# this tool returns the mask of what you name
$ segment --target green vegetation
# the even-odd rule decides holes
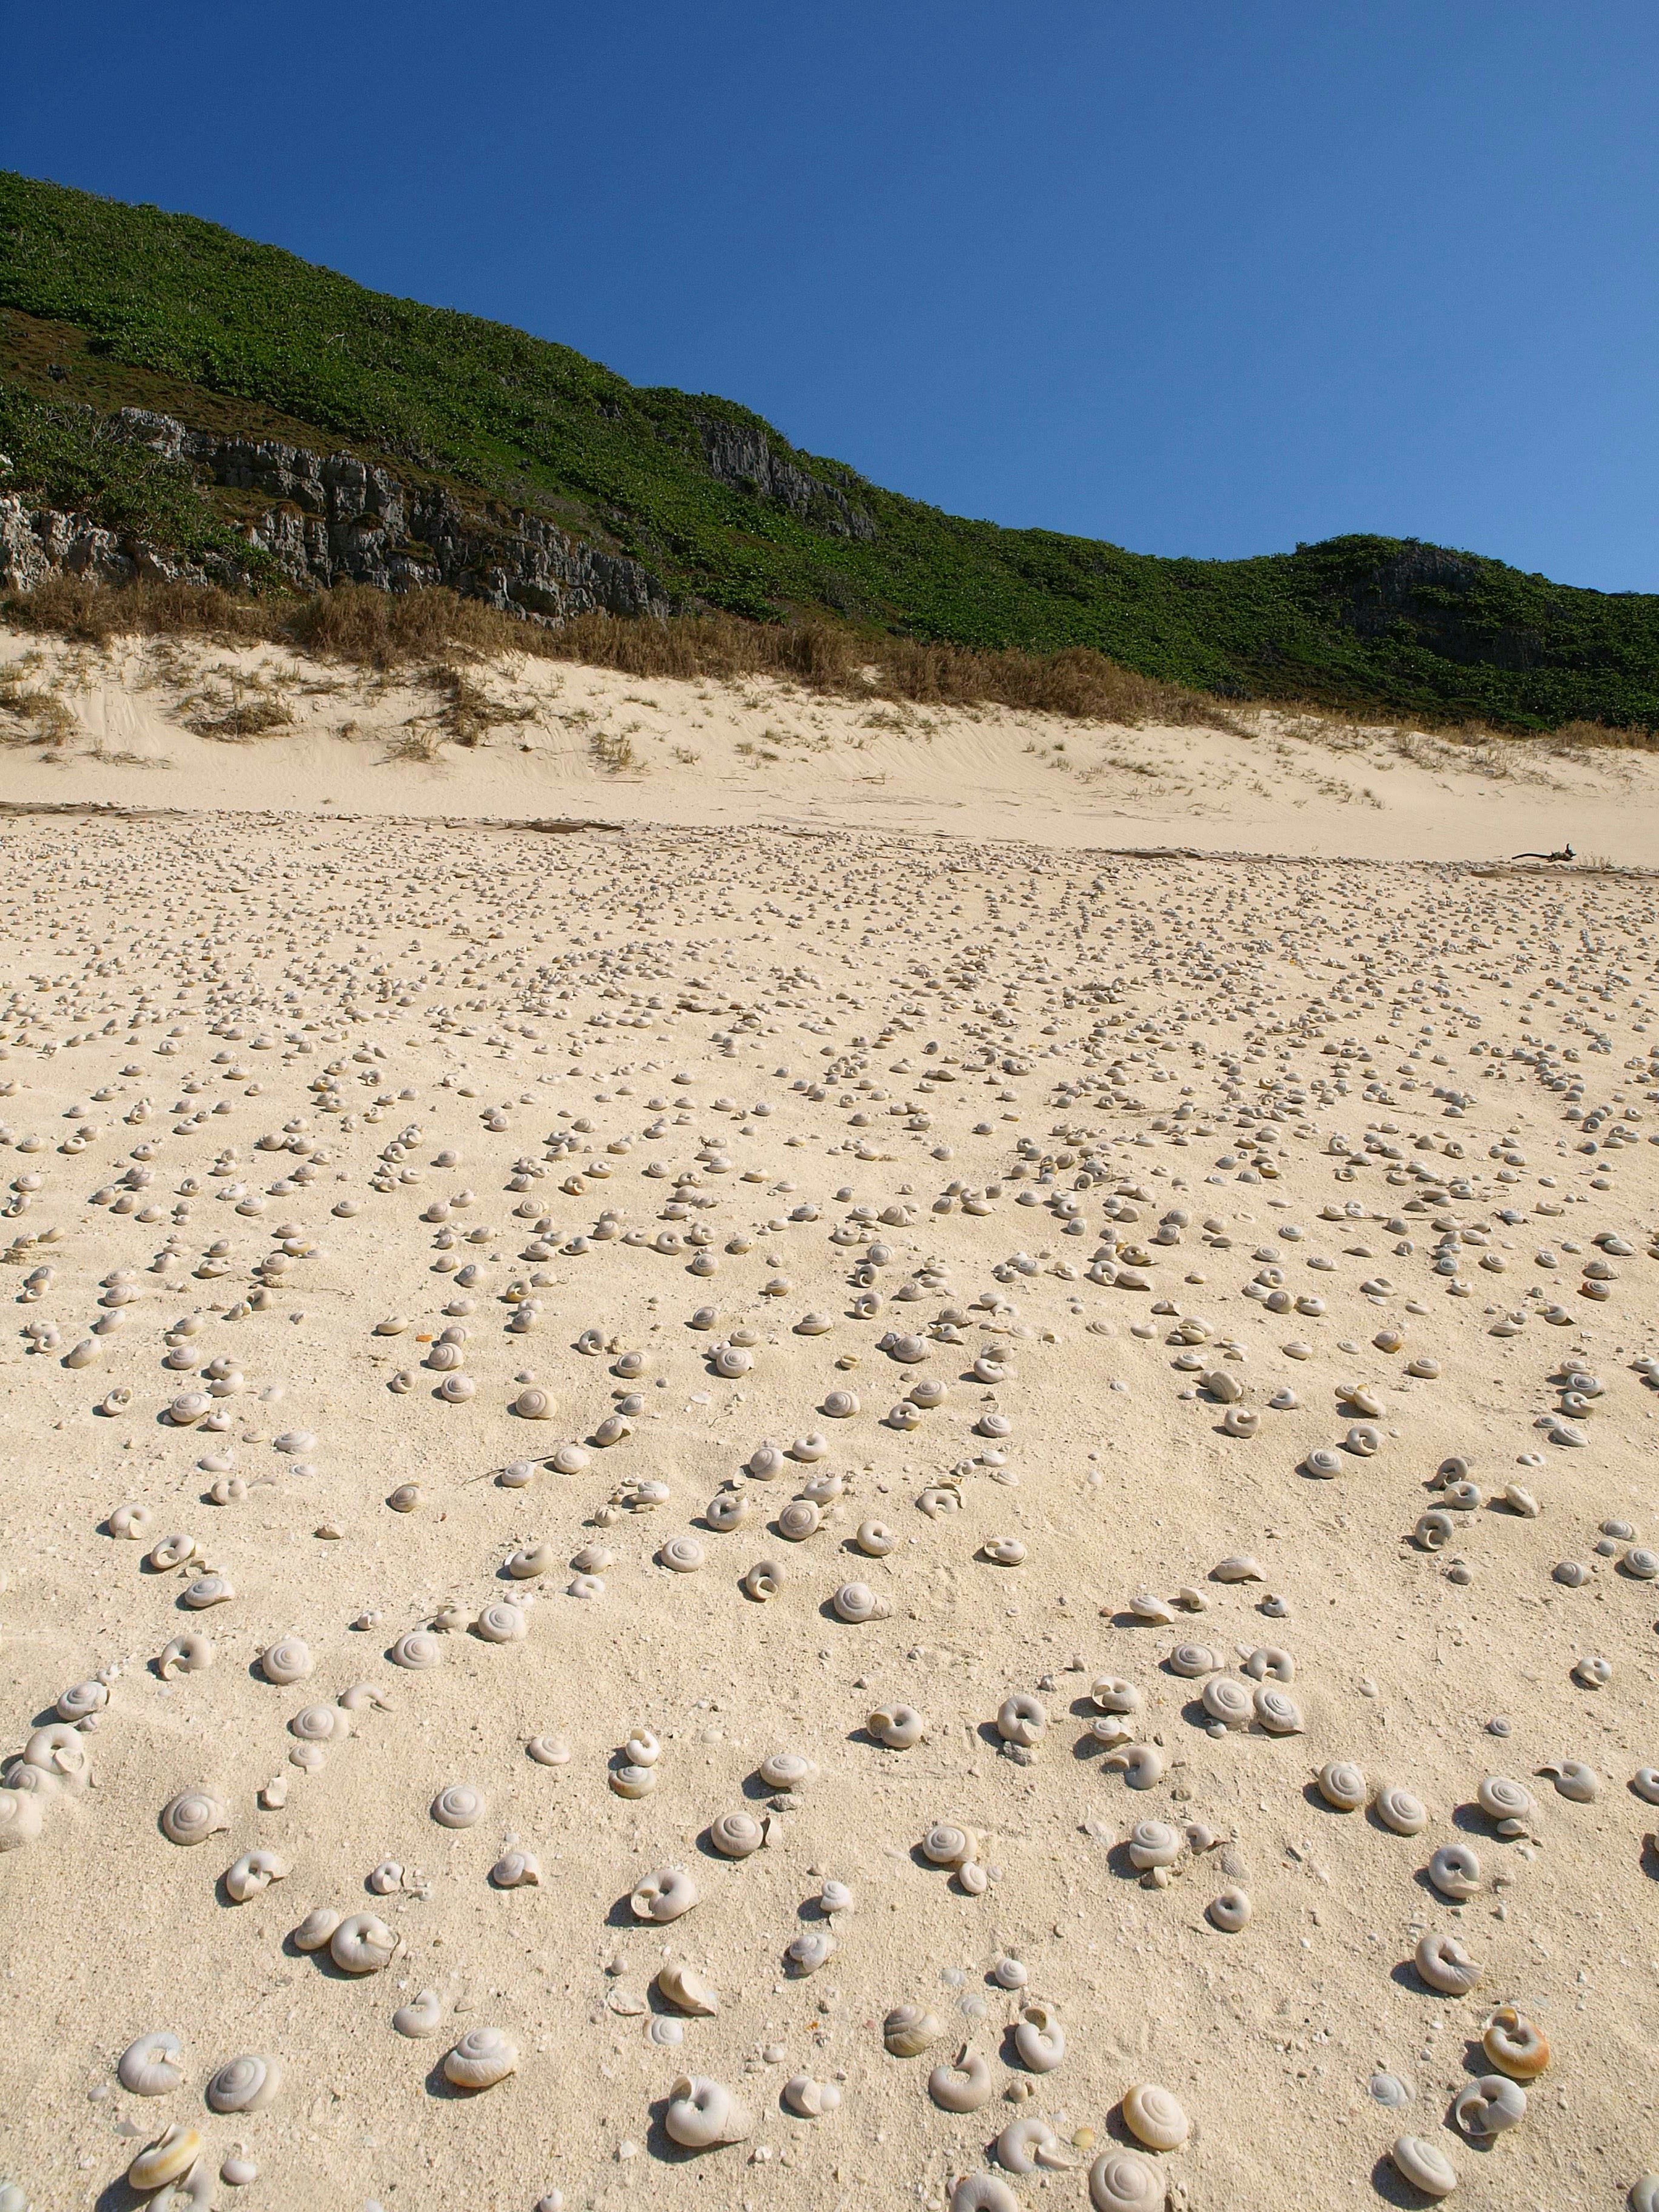
[[[1364,712],[1538,730],[1582,719],[1618,726],[1659,727],[1659,597],[1564,587],[1480,556],[1360,535],[1235,562],[1154,558],[1086,539],[961,520],[869,484],[844,465],[798,453],[756,415],[720,398],[634,386],[574,352],[507,327],[388,296],[203,222],[0,173],[0,440],[14,466],[0,488],[92,513],[113,528],[192,550],[226,544],[249,496],[197,486],[189,472],[102,434],[103,419],[124,404],[164,409],[196,426],[353,451],[413,477],[444,480],[476,511],[493,502],[528,508],[653,569],[680,605],[771,623],[810,615],[898,637],[1043,654],[1087,647],[1145,676],[1232,699],[1295,699]]]

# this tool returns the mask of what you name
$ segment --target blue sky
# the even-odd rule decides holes
[[[720,392],[760,410],[798,444],[951,511],[1103,537],[1141,550],[1233,556],[1358,529],[1417,535],[1606,589],[1659,589],[1659,453],[1653,399],[1659,325],[1659,11],[1651,5],[1486,1],[1123,5],[1117,0],[844,0],[834,8],[724,0],[572,6],[568,0],[192,5],[78,3],[11,11],[0,166],[204,216],[385,289],[517,324],[599,357],[633,380]]]

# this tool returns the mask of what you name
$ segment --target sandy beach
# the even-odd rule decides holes
[[[560,2209],[1291,2208],[1432,2202],[1388,2156],[1404,2135],[1472,2208],[1611,2207],[1659,2158],[1651,2077],[1659,1534],[1659,1016],[1652,759],[1268,717],[1234,730],[1124,730],[507,661],[467,676],[501,718],[459,744],[432,683],[179,643],[92,648],[0,640],[0,684],[58,701],[54,741],[7,750],[0,1111],[6,1297],[0,1673],[9,1716],[0,1856],[11,2033],[0,2046],[0,2178],[39,2212],[147,2201],[123,2176],[148,2144],[176,2206]],[[233,743],[211,727],[262,703],[288,718]]]

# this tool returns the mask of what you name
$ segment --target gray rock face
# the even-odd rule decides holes
[[[252,523],[248,542],[270,556],[295,586],[316,589],[349,580],[393,592],[443,584],[508,613],[552,624],[594,609],[621,616],[667,616],[672,604],[660,581],[639,562],[590,546],[540,517],[515,510],[493,513],[486,524],[467,516],[446,489],[404,483],[389,472],[344,453],[325,456],[275,441],[257,442],[190,428],[176,417],[127,408],[110,425],[116,434],[188,465],[222,486],[264,494],[274,504]],[[20,591],[64,573],[121,584],[141,575],[236,586],[247,580],[233,560],[216,557],[197,564],[161,549],[125,541],[82,516],[24,508],[20,501],[0,499],[0,583]]]
[[[839,487],[808,474],[784,456],[779,454],[760,431],[750,426],[700,417],[698,427],[709,470],[720,481],[787,507],[809,526],[836,536],[868,541],[876,536],[876,526],[868,514],[854,504]]]

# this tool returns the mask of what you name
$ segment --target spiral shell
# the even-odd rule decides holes
[[[531,1386],[521,1389],[512,1403],[510,1410],[520,1419],[530,1420],[550,1419],[557,1413],[557,1401],[553,1393],[539,1386]]]
[[[754,1363],[753,1353],[748,1347],[726,1343],[715,1346],[711,1356],[711,1364],[716,1374],[725,1378],[732,1379],[742,1376],[752,1369]]]
[[[1034,2073],[1055,2070],[1063,2062],[1066,2050],[1066,2033],[1053,2007],[1036,2000],[1024,2007],[1012,2033],[1016,2052],[1020,2063]]]
[[[787,1968],[797,1976],[805,1977],[817,1971],[835,1954],[837,1946],[836,1936],[827,1929],[808,1929],[797,1936],[786,1948],[785,1957]]]
[[[350,1723],[347,1714],[335,1707],[325,1705],[314,1705],[302,1709],[291,1717],[288,1723],[289,1732],[303,1743],[320,1743],[349,1735]]]
[[[1457,2174],[1443,2152],[1434,2143],[1419,2136],[1402,2135],[1393,2142],[1389,2152],[1389,2160],[1405,2180],[1425,2194],[1437,2199],[1449,2195],[1457,2185]]]
[[[1047,1725],[1047,1712],[1036,1697],[1025,1693],[1017,1693],[1004,1700],[997,1714],[998,1733],[1004,1741],[1027,1747],[1035,1747],[1042,1739]]]
[[[1538,1771],[1554,1778],[1558,1793],[1573,1802],[1594,1802],[1601,1796],[1600,1778],[1587,1763],[1572,1759],[1562,1759],[1540,1767]]]
[[[1482,2046],[1490,2063],[1516,2081],[1526,2081],[1537,2078],[1550,2064],[1550,2047],[1543,2031],[1511,2005],[1498,2006],[1483,2025]]]
[[[154,1518],[151,1509],[141,1504],[126,1503],[112,1510],[107,1516],[107,1527],[112,1536],[126,1540],[143,1541]]]
[[[226,2063],[210,2077],[205,2094],[210,2108],[219,2113],[249,2112],[264,2110],[276,2098],[283,2083],[283,2069],[279,2061],[254,2054],[244,2054]]]
[[[1020,2212],[1018,2199],[1006,2182],[988,2172],[981,2171],[958,2178],[951,2191],[949,2212]]]
[[[921,1741],[926,1732],[926,1723],[921,1713],[908,1705],[896,1704],[875,1709],[868,1717],[866,1724],[869,1734],[887,1747],[900,1750],[910,1749]]]
[[[1185,1847],[1186,1838],[1181,1830],[1167,1823],[1155,1820],[1138,1823],[1132,1832],[1127,1846],[1131,1863],[1141,1871],[1154,1868],[1166,1868],[1175,1864]]]
[[[1411,1837],[1419,1833],[1427,1826],[1429,1815],[1426,1807],[1412,1793],[1395,1785],[1387,1785],[1379,1790],[1374,1801],[1373,1809],[1382,1823],[1395,1833]]]
[[[186,1534],[175,1534],[161,1540],[155,1544],[147,1556],[146,1564],[155,1571],[168,1571],[189,1564],[200,1557],[201,1547],[195,1539]]]
[[[1363,1770],[1352,1761],[1333,1759],[1322,1767],[1316,1778],[1321,1795],[1334,1809],[1347,1813],[1360,1809],[1367,1801],[1367,1784]]]
[[[1137,2084],[1126,2092],[1121,2106],[1123,2121],[1138,2140],[1149,2148],[1163,2151],[1176,2149],[1188,2136],[1190,2124],[1182,2106],[1171,2093],[1156,2085]]]
[[[117,2063],[117,2074],[122,2086],[136,2095],[149,2097],[170,2094],[181,2086],[185,2073],[176,2063],[183,2048],[179,2039],[171,2032],[157,2030],[137,2038],[125,2050]]]
[[[483,1793],[471,1785],[460,1784],[447,1786],[435,1796],[429,1808],[431,1817],[440,1825],[451,1829],[462,1829],[474,1825],[488,1809]]]
[[[1452,1843],[1434,1851],[1427,1870],[1431,1882],[1443,1896],[1460,1902],[1479,1893],[1481,1887],[1480,1867],[1477,1854],[1467,1845]]]
[[[879,1520],[867,1519],[858,1527],[854,1540],[860,1549],[868,1556],[878,1557],[887,1556],[896,1547],[898,1538],[891,1528]]]
[[[1103,1763],[1108,1771],[1122,1772],[1127,1787],[1139,1790],[1155,1787],[1165,1771],[1165,1756],[1155,1743],[1133,1742],[1114,1747]]]
[[[860,1410],[860,1400],[856,1393],[843,1389],[834,1389],[826,1394],[819,1409],[828,1417],[838,1419],[848,1419],[856,1415]]]
[[[1108,1676],[1100,1676],[1091,1682],[1090,1694],[1091,1700],[1103,1713],[1132,1714],[1140,1711],[1144,1701],[1139,1689],[1133,1683]]]
[[[658,1787],[660,1777],[655,1766],[626,1761],[611,1771],[608,1777],[609,1785],[614,1793],[626,1799],[639,1799],[649,1794]]]
[[[953,2062],[941,2062],[930,2071],[927,2086],[931,2099],[944,2110],[959,2114],[979,2111],[994,2095],[994,2081],[985,2058],[964,2045]]]
[[[394,1642],[387,1654],[393,1664],[407,1669],[419,1671],[431,1668],[442,1663],[444,1651],[439,1637],[428,1630],[416,1629],[406,1632]]]
[[[306,1644],[298,1636],[281,1638],[266,1648],[260,1656],[260,1668],[266,1680],[279,1686],[286,1686],[309,1675],[313,1671],[314,1661]]]
[[[210,1835],[229,1828],[229,1820],[224,1807],[208,1792],[191,1790],[173,1796],[164,1807],[160,1816],[160,1827],[170,1841],[183,1846],[194,1846],[204,1841]]]
[[[106,1684],[93,1679],[72,1686],[60,1694],[53,1708],[58,1718],[67,1723],[73,1723],[102,1711],[107,1703],[108,1692]]]
[[[423,2039],[437,2033],[442,2025],[443,2009],[436,1991],[424,1989],[409,2003],[396,2008],[392,2016],[392,2025],[396,2032],[410,2039]]]
[[[557,1556],[552,1546],[544,1541],[516,1547],[504,1561],[505,1571],[509,1578],[519,1580],[535,1579],[552,1571],[557,1565]]]
[[[684,1869],[662,1867],[646,1875],[630,1895],[630,1908],[638,1920],[659,1923],[670,1923],[696,1905],[699,1895],[690,1877]]]
[[[997,2162],[1005,2171],[1025,2176],[1038,2168],[1061,2169],[1072,2164],[1054,2128],[1039,2115],[1027,2114],[1010,2123],[1000,2134],[994,2148]]]
[[[1174,1647],[1169,1656],[1168,1664],[1171,1672],[1185,1679],[1196,1679],[1218,1671],[1224,1663],[1220,1655],[1209,1647],[1194,1644],[1181,1644]]]
[[[742,1809],[721,1815],[710,1824],[708,1833],[713,1848],[723,1857],[744,1858],[764,1845],[769,1839],[769,1822],[765,1816],[757,1817]]]
[[[1205,1712],[1230,1729],[1247,1728],[1255,1711],[1252,1696],[1243,1685],[1231,1676],[1214,1675],[1206,1681],[1200,1697]]]
[[[289,1940],[297,1950],[307,1953],[313,1953],[325,1948],[343,1921],[343,1916],[336,1909],[327,1906],[313,1908],[290,1934]]]
[[[1304,1462],[1304,1470],[1316,1479],[1328,1480],[1338,1476],[1343,1472],[1340,1454],[1326,1448],[1316,1448],[1308,1452]]]
[[[500,1644],[522,1639],[527,1632],[528,1622],[526,1614],[518,1605],[506,1601],[496,1601],[484,1607],[474,1624],[474,1631],[482,1640]]]
[[[1149,2162],[1134,2153],[1112,2148],[1102,2154],[1094,2162],[1089,2172],[1090,2202],[1094,2212],[1162,2212],[1166,2200],[1164,2179]]]
[[[1302,1733],[1304,1724],[1299,1708],[1285,1692],[1272,1684],[1263,1683],[1255,1691],[1253,1703],[1255,1719],[1264,1730],[1277,1736]]]
[[[757,1601],[764,1602],[777,1594],[783,1585],[786,1572],[780,1563],[768,1559],[756,1562],[742,1577],[742,1587],[747,1595]]]
[[[656,1985],[662,1996],[684,2014],[709,2018],[718,2014],[720,2008],[719,1992],[705,1978],[682,1963],[672,1962],[662,1966],[656,1978]]]
[[[374,1913],[357,1913],[341,1919],[328,1939],[328,1948],[333,1961],[343,1972],[356,1975],[367,1975],[381,1970],[389,1964],[399,1947],[402,1939]]]
[[[790,1541],[799,1541],[817,1532],[822,1522],[821,1510],[816,1504],[805,1498],[798,1498],[783,1507],[778,1514],[775,1523],[777,1533]]]
[[[244,1902],[288,1876],[291,1870],[288,1863],[274,1851],[262,1849],[241,1855],[227,1871],[223,1878],[226,1893],[234,1903]]]
[[[938,1823],[930,1827],[921,1838],[921,1848],[925,1857],[933,1865],[951,1868],[957,1868],[977,1855],[977,1838],[971,1832],[950,1823]]]
[[[812,1760],[799,1753],[783,1752],[769,1754],[761,1761],[758,1770],[760,1778],[771,1790],[798,1790],[817,1778],[819,1769]]]
[[[1246,1439],[1253,1437],[1260,1431],[1261,1416],[1257,1408],[1235,1405],[1228,1407],[1220,1424],[1223,1432],[1230,1437]]]
[[[667,1540],[658,1554],[661,1563],[672,1571],[680,1574],[696,1572],[705,1564],[706,1555],[701,1544],[689,1534]]]
[[[861,1582],[849,1582],[840,1586],[834,1594],[831,1603],[838,1619],[856,1626],[886,1618],[891,1610],[890,1602]]]
[[[203,2154],[204,2142],[199,2131],[192,2126],[175,2123],[132,2159],[127,2170],[127,2181],[134,2190],[148,2195],[185,2176]]]
[[[722,2083],[707,2078],[682,2076],[672,2085],[663,2125],[672,2141],[688,2149],[702,2149],[744,2140],[753,2131],[753,2116]]]
[[[516,2070],[519,2055],[517,2046],[501,2031],[489,2026],[471,2029],[445,2057],[441,2065],[445,2078],[455,2087],[475,2092],[495,2086]]]
[[[1511,1838],[1526,1834],[1535,1809],[1534,1800],[1523,1785],[1505,1777],[1489,1777],[1483,1778],[1477,1790],[1477,1801],[1482,1812],[1496,1823],[1499,1834]]]
[[[1218,1893],[1206,1907],[1206,1915],[1213,1926],[1222,1932],[1233,1933],[1241,1932],[1250,1918],[1252,1909],[1249,1897],[1242,1888],[1232,1887]]]
[[[939,2020],[916,2005],[907,2003],[890,2010],[884,2021],[884,2044],[892,2056],[906,2057],[918,2056],[938,2039],[942,2032]]]
[[[1525,2091],[1518,2083],[1500,2075],[1490,2075],[1467,2084],[1454,2100],[1453,2116],[1456,2124],[1474,2141],[1484,2141],[1517,2124],[1525,2115],[1528,2103]]]
[[[1431,1930],[1420,1937],[1413,1955],[1418,1973],[1429,1986],[1447,1994],[1463,1996],[1479,1985],[1483,1971],[1455,1938]]]

